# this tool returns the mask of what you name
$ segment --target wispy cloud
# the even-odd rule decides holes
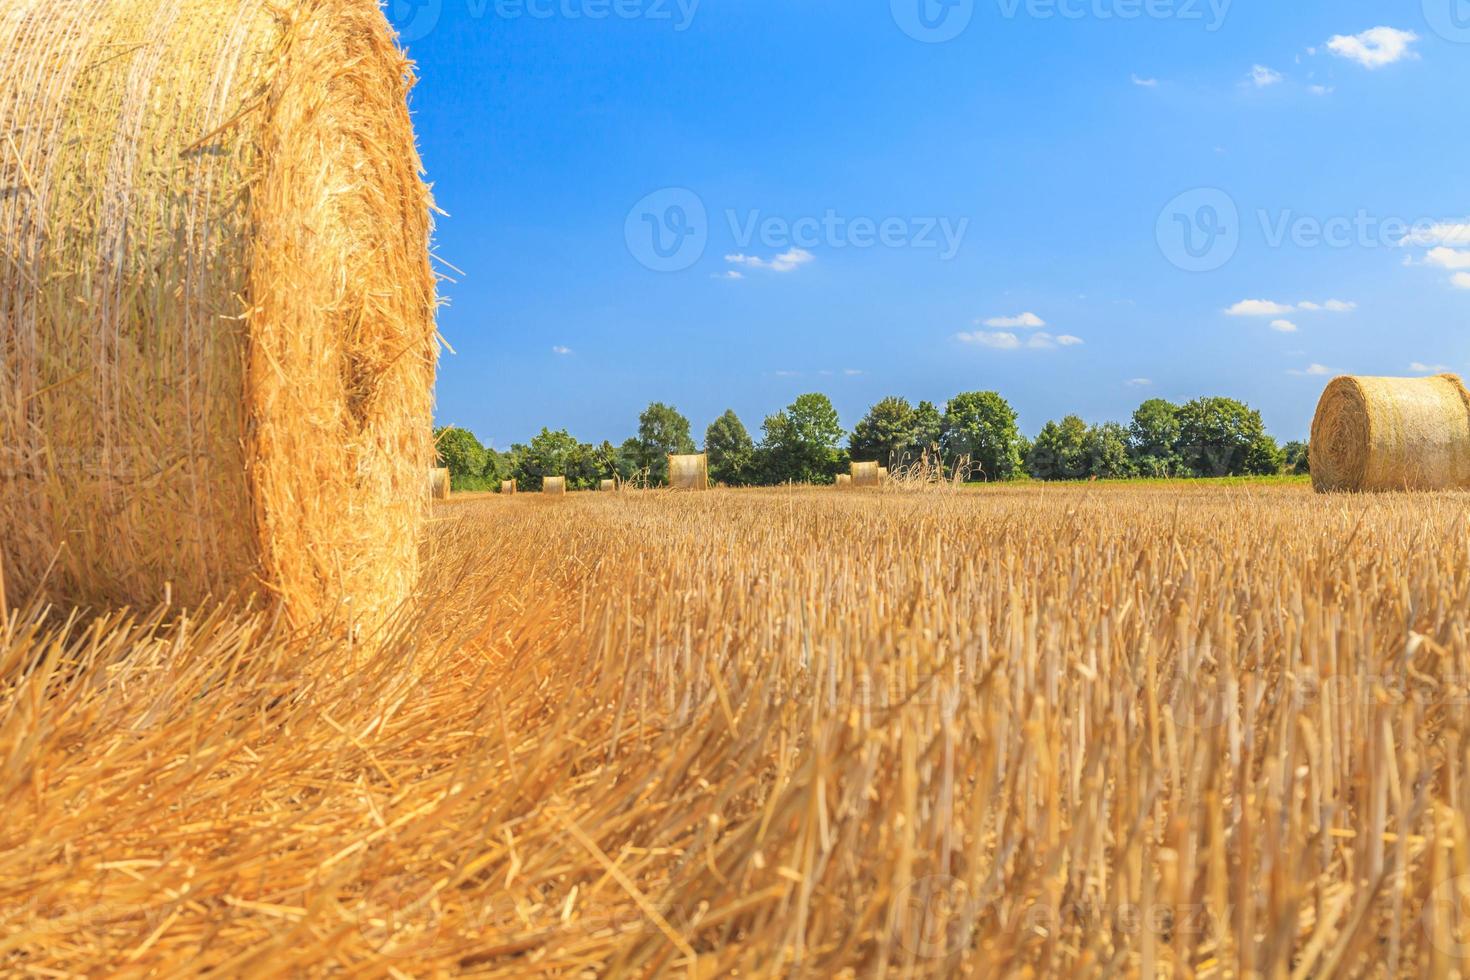
[[[1358,303],[1332,299],[1322,302],[1304,301],[1294,305],[1284,304],[1268,300],[1251,299],[1238,302],[1224,311],[1226,315],[1241,317],[1283,317],[1297,311],[1314,312],[1349,313],[1356,311]]]
[[[1298,331],[1297,325],[1291,321],[1284,319],[1276,319],[1271,322],[1270,327],[1277,332],[1288,333],[1294,333]]]
[[[744,266],[749,268],[781,273],[791,272],[813,261],[815,256],[805,249],[793,248],[768,260],[759,257],[741,254],[727,255],[725,258],[728,263]]]
[[[1451,370],[1449,366],[1440,364],[1427,364],[1417,361],[1410,364],[1409,369],[1412,373],[1429,374],[1447,373]]]
[[[1159,84],[1158,79],[1149,77],[1141,77],[1136,73],[1131,75],[1131,80],[1134,85],[1141,87],[1151,88],[1155,87]]]
[[[988,327],[1000,329],[1029,328],[1040,328],[1046,326],[1046,322],[1034,313],[1025,312],[1015,316],[1002,316],[994,317],[976,322]]]
[[[1321,96],[1331,95],[1335,90],[1335,87],[1318,84],[1313,84],[1308,87],[1309,92],[1314,95]]]
[[[861,376],[865,373],[864,370],[848,368],[843,371],[844,375],[851,377]]]
[[[1295,369],[1288,371],[1289,374],[1300,376],[1329,376],[1337,373],[1335,370],[1319,363],[1313,363],[1308,365],[1305,369]]]
[[[1436,246],[1470,246],[1470,221],[1456,221],[1439,222],[1416,230],[1407,235],[1397,243],[1401,246],[1431,247]]]
[[[956,334],[956,339],[963,343],[987,347],[998,350],[1016,350],[1024,348],[1034,350],[1050,350],[1055,348],[1076,346],[1084,344],[1083,338],[1068,334],[1055,335],[1045,332],[1038,332],[1022,338],[1015,333],[1007,331],[976,331]]]
[[[721,273],[713,274],[712,278],[723,280],[742,280],[746,277],[740,271],[732,269]]]
[[[1153,385],[1152,379],[1147,378],[1133,378],[1125,382],[1125,386],[1133,388],[1138,388],[1149,387]]]
[[[1462,289],[1470,290],[1470,272],[1461,272],[1455,274],[1452,278],[1451,282],[1456,287]]]
[[[556,345],[551,348],[553,353],[562,356],[572,355],[573,351],[571,348],[563,345]]]
[[[1256,64],[1252,69],[1248,76],[1254,85],[1259,88],[1265,88],[1280,83],[1284,77],[1278,72],[1266,66]]]
[[[1402,60],[1418,58],[1411,46],[1420,39],[1416,33],[1383,26],[1379,26],[1355,35],[1336,35],[1327,42],[1327,47],[1333,54],[1355,62],[1365,68],[1372,70],[1388,66]]]

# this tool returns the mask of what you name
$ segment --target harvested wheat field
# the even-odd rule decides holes
[[[13,974],[193,974],[825,976],[1455,976],[1470,950],[1467,743],[1470,615],[1467,496],[1316,497],[1303,487],[1160,486],[841,495],[812,490],[485,498],[441,505],[422,555],[430,579],[389,632],[348,648],[329,626],[305,630],[239,607],[77,619],[9,609],[0,660],[0,962]]]

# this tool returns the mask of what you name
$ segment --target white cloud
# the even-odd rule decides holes
[[[740,271],[732,269],[718,274],[714,274],[712,278],[724,280],[741,280],[745,278]]]
[[[572,349],[566,346],[560,345],[552,346],[552,352],[558,355],[566,356],[573,353]]]
[[[1417,54],[1411,50],[1411,45],[1420,39],[1414,32],[1379,26],[1355,35],[1337,35],[1327,42],[1328,49],[1338,56],[1349,59],[1370,70],[1384,67],[1405,59],[1418,58]]]
[[[975,344],[1001,350],[1014,350],[1021,346],[1020,340],[1014,333],[1006,332],[994,332],[976,331],[974,332],[963,332],[956,335],[956,339],[964,343]]]
[[[1447,365],[1434,365],[1422,363],[1417,361],[1410,364],[1409,369],[1412,373],[1431,374],[1445,373],[1451,370]]]
[[[1452,221],[1435,223],[1426,227],[1417,229],[1399,241],[1397,245],[1425,247],[1441,246],[1470,246],[1470,222]]]
[[[1046,322],[1032,312],[1026,312],[1016,316],[1006,317],[993,317],[983,321],[984,326],[1002,329],[1025,328],[1040,328],[1046,326]]]
[[[1455,270],[1470,269],[1470,251],[1461,251],[1447,247],[1441,246],[1429,251],[1426,256],[1426,263],[1446,269]]]
[[[1131,79],[1134,85],[1142,87],[1152,88],[1158,86],[1158,79],[1141,77],[1136,74],[1132,74]]]
[[[1082,339],[1072,335],[1054,335],[1044,332],[1040,332],[1030,335],[1024,340],[1015,333],[1007,331],[975,331],[956,334],[956,339],[964,343],[977,345],[999,350],[1017,350],[1023,347],[1035,350],[1049,350],[1058,347],[1068,347],[1084,344]]]
[[[845,376],[853,377],[863,375],[865,372],[859,369],[852,369],[851,368],[843,370]]]
[[[1357,310],[1357,303],[1332,299],[1322,303],[1303,301],[1294,306],[1267,300],[1244,300],[1225,310],[1226,315],[1254,317],[1284,317],[1296,311],[1314,312],[1350,313]]]
[[[1133,378],[1125,382],[1125,386],[1135,388],[1150,387],[1153,383],[1151,379],[1145,378]]]
[[[1333,369],[1318,363],[1313,363],[1303,370],[1292,370],[1287,373],[1299,376],[1325,376],[1332,375],[1336,373]]]
[[[1293,307],[1266,300],[1244,300],[1228,308],[1225,313],[1232,316],[1281,316],[1293,312]]]
[[[1461,272],[1455,274],[1452,278],[1452,284],[1458,288],[1470,290],[1470,273],[1465,272]]]
[[[1324,96],[1332,94],[1335,90],[1335,87],[1318,84],[1309,85],[1309,93],[1319,96]]]
[[[794,248],[769,260],[762,259],[756,256],[748,256],[743,254],[727,255],[725,260],[732,264],[745,266],[749,268],[766,270],[779,273],[791,272],[804,265],[814,261],[815,256],[809,251],[798,248]]]
[[[789,370],[777,370],[773,373],[776,377],[787,378],[801,377],[801,372]]]
[[[1251,80],[1257,87],[1262,88],[1277,84],[1283,80],[1283,76],[1278,72],[1268,67],[1257,64],[1253,66],[1249,76]]]
[[[1296,324],[1286,319],[1276,319],[1271,322],[1270,326],[1273,330],[1284,333],[1292,333],[1297,332],[1298,328]]]

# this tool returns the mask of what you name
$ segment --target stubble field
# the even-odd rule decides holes
[[[908,493],[805,490],[473,499],[441,505],[424,550],[431,571],[391,634],[350,645],[329,627],[299,633],[239,606],[72,621],[10,609],[0,649],[0,965],[14,974],[277,975],[281,973],[746,976],[1455,976],[1470,953],[1470,792],[1465,725],[1470,716],[1470,495],[1318,497],[1301,487],[1163,485]]]

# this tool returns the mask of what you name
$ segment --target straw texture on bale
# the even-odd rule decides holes
[[[429,265],[430,209],[405,100],[413,76],[375,0],[9,0],[0,11],[0,254],[0,561],[10,597],[94,604],[149,603],[168,595],[185,604],[234,591],[275,595],[296,622],[346,608],[364,618],[397,605],[414,587],[426,472],[434,463],[430,411],[436,357],[434,276]]]
[[[1341,377],[1331,382],[1322,396],[1312,427],[1309,455],[1314,487],[1320,492],[1430,490],[1470,487],[1470,395],[1456,375],[1421,378]]]
[[[429,475],[429,486],[431,500],[448,500],[451,492],[451,480],[450,471],[446,468],[431,469]]]
[[[885,467],[879,466],[878,472],[879,482],[887,482],[889,475],[889,470]]]
[[[851,467],[851,482],[854,487],[874,487],[880,485],[880,468],[877,462],[852,462]]]
[[[836,486],[839,488],[850,488],[852,485],[852,477],[847,474],[838,474],[836,477]]]
[[[566,478],[562,476],[546,477],[543,480],[543,494],[548,495],[558,496],[566,494]]]
[[[515,479],[502,481],[500,493],[506,495],[514,495],[517,491],[517,481]]]
[[[600,491],[605,492],[616,491],[616,482],[611,479],[605,479],[600,481]]]
[[[669,473],[669,483],[672,488],[682,490],[696,490],[700,491],[709,489],[708,458],[706,454],[694,454],[690,455],[670,455],[668,459]]]

